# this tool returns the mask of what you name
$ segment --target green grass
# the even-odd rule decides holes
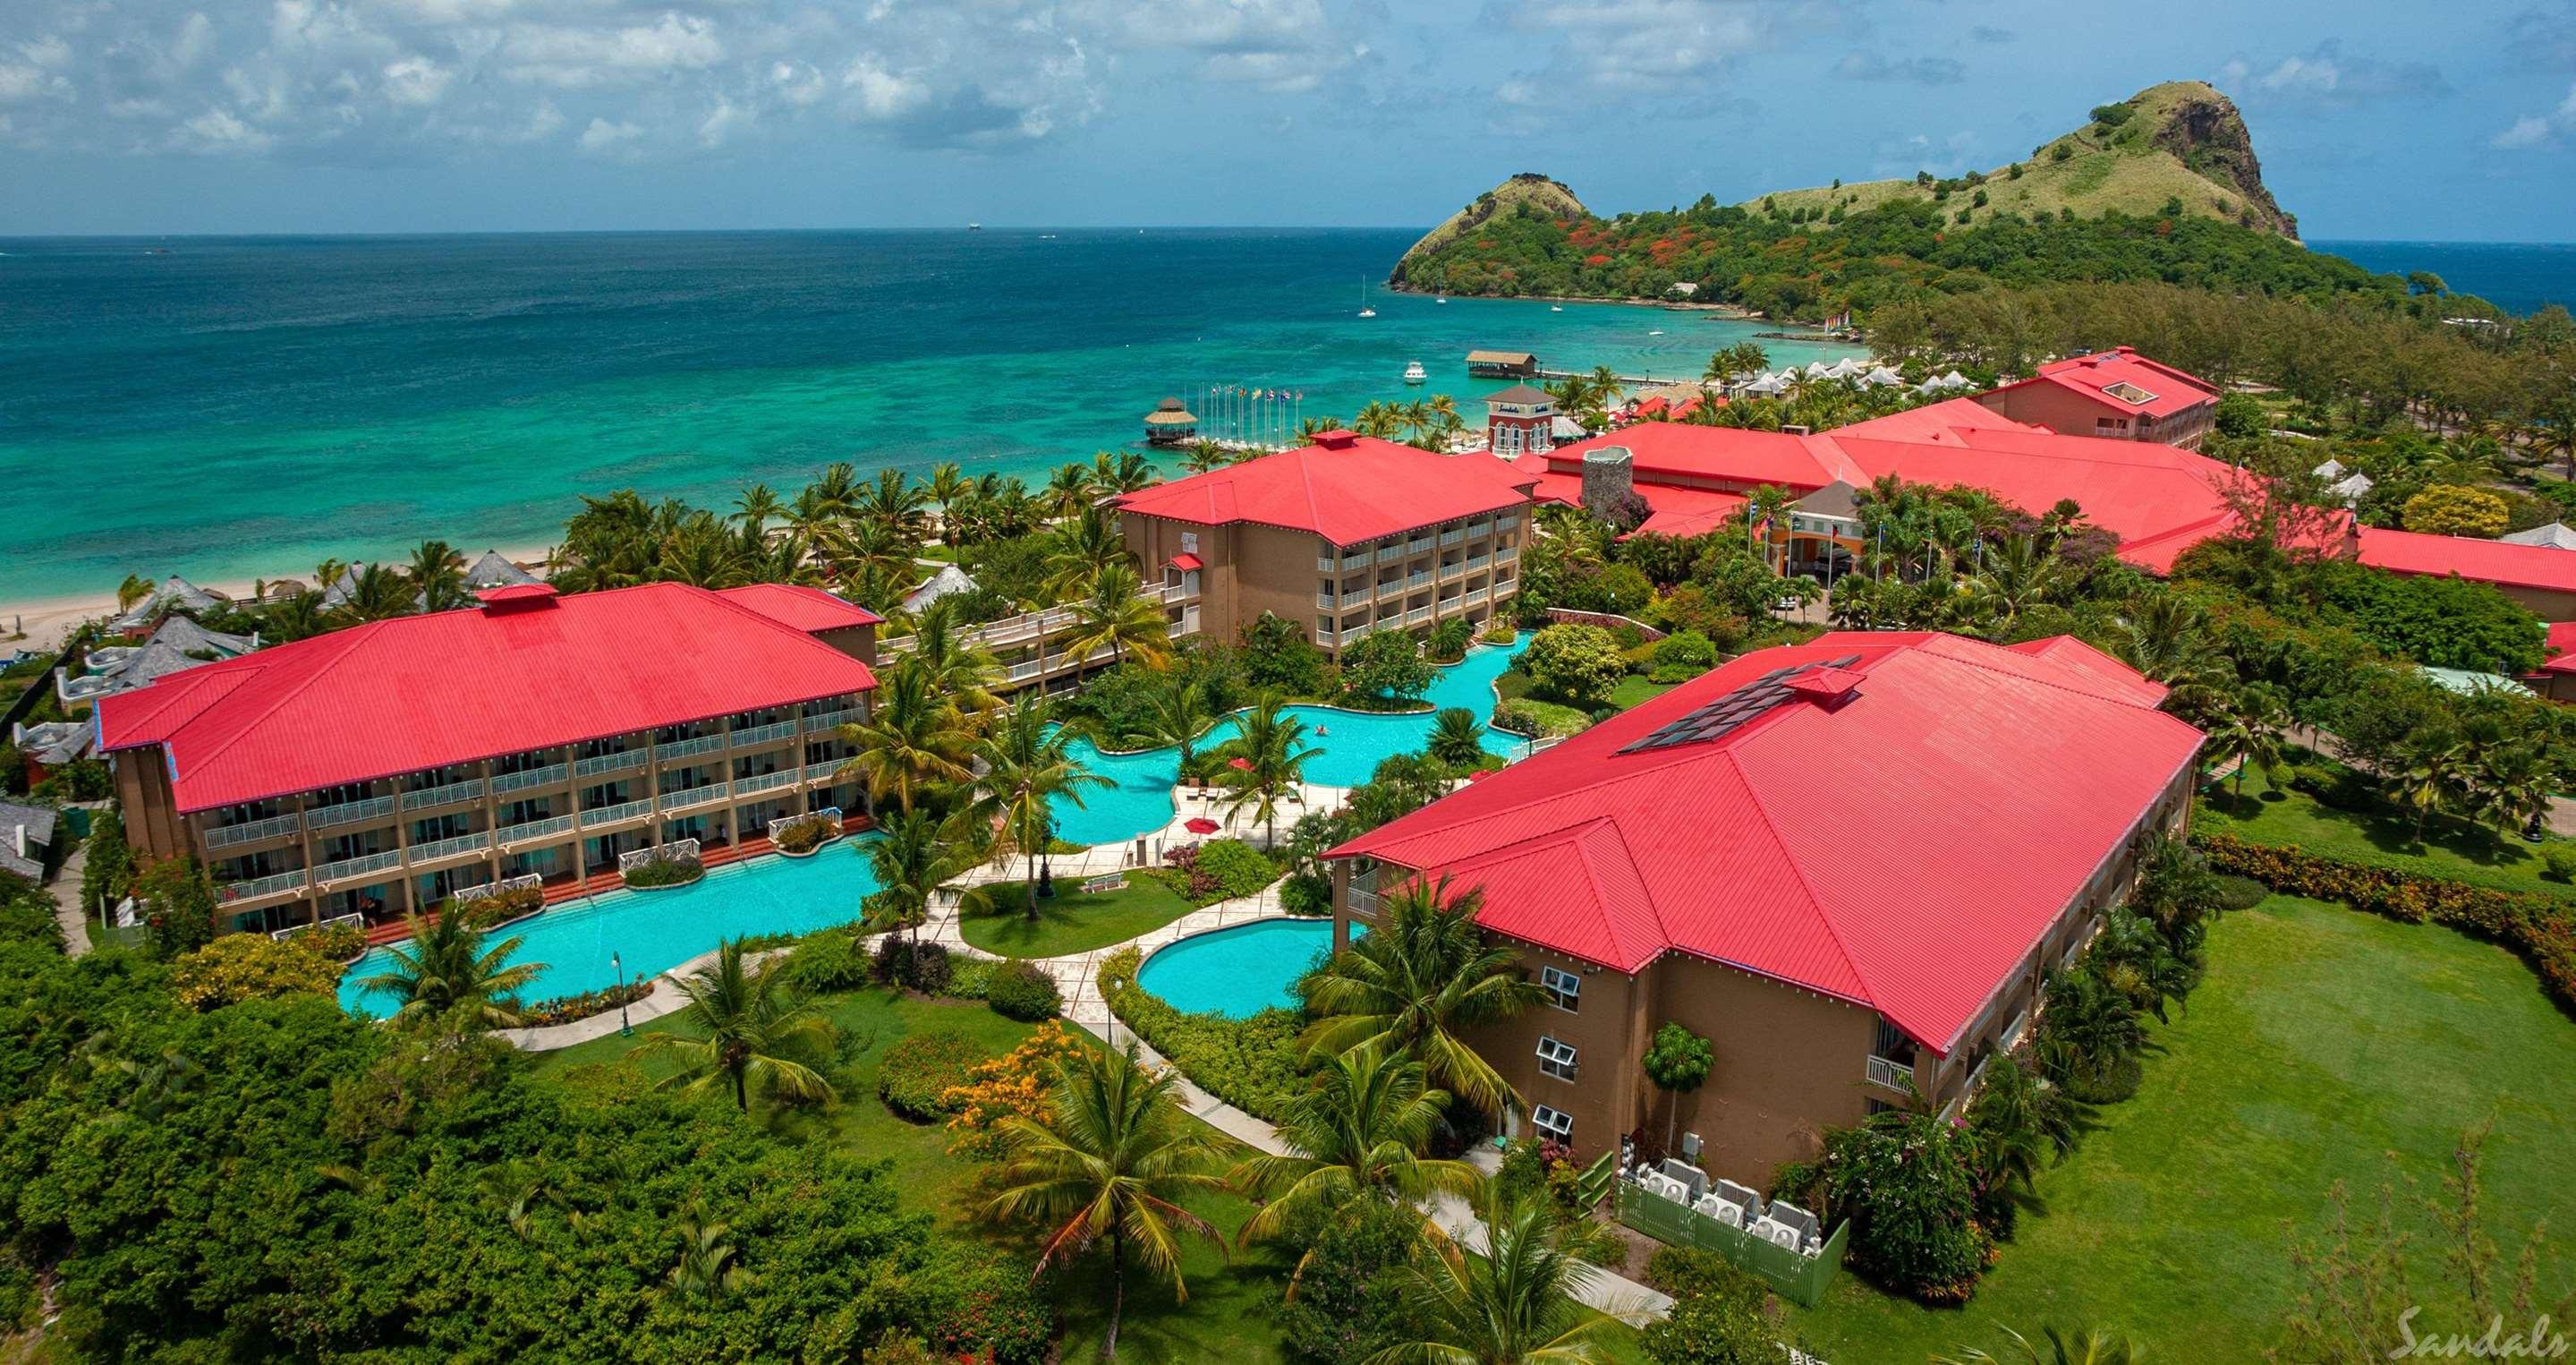
[[[1670,691],[1675,684],[1656,684],[1643,675],[1630,674],[1626,676],[1611,690],[1606,699],[1607,704],[1623,710],[1629,709]]]
[[[2440,817],[2429,825],[2424,846],[2415,847],[2412,818],[2392,812],[2363,813],[2329,808],[2305,793],[2274,789],[2260,772],[2247,774],[2242,802],[2235,798],[2232,780],[2203,796],[2196,811],[2197,829],[2236,835],[2259,843],[2300,847],[2309,851],[2509,891],[2537,892],[2564,897],[2576,894],[2576,887],[2544,877],[2539,849],[2561,840],[2532,844]]]
[[[996,883],[990,887],[1003,912],[964,919],[960,931],[970,946],[1009,957],[1040,958],[1076,953],[1115,944],[1161,927],[1190,912],[1190,904],[1163,882],[1145,877],[1131,877],[1125,889],[1098,893],[1082,893],[1079,880],[1057,879],[1054,896],[1038,900],[1038,920],[1030,922],[1021,911],[1025,882]]]
[[[1919,1361],[1965,1344],[2000,1348],[1999,1324],[2036,1336],[2044,1325],[2118,1327],[2146,1341],[2156,1359],[2252,1360],[2279,1343],[2298,1285],[2284,1252],[2293,1233],[2313,1246],[2331,1218],[2330,1187],[2346,1184],[2361,1215],[2393,1178],[2435,1193],[2462,1131],[2492,1118],[2482,1169],[2488,1229],[2513,1256],[2537,1221],[2562,1230],[2576,1220],[2576,1196],[2565,1180],[2565,1153],[2576,1149],[2576,1027],[2546,1000],[2528,969],[2502,949],[2439,928],[2406,925],[2316,902],[2278,897],[2222,921],[2212,935],[2210,977],[2170,1026],[2157,1027],[2140,1094],[2106,1110],[2076,1153],[2042,1177],[2015,1239],[1964,1310],[1933,1310],[1884,1295],[1848,1274],[1816,1310],[1792,1309],[1788,1325],[1832,1361]],[[2552,1302],[2576,1283],[2576,1266],[2563,1251],[2544,1258],[2540,1300]],[[2410,1254],[2410,1269],[2427,1280],[2440,1276],[2438,1248],[2424,1244]]]

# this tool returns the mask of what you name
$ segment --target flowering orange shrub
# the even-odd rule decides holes
[[[946,1126],[952,1135],[951,1154],[987,1160],[1000,1156],[1003,1144],[998,1129],[1003,1119],[1013,1116],[1037,1119],[1045,1114],[1056,1062],[1081,1047],[1057,1020],[1042,1025],[1008,1055],[974,1065],[966,1085],[949,1088],[942,1096],[942,1103],[957,1110]]]

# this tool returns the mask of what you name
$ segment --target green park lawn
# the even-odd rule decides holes
[[[2242,800],[2235,796],[2232,779],[2203,795],[2195,811],[2196,828],[2206,832],[2227,833],[2268,845],[2301,847],[2305,850],[2499,889],[2576,896],[2576,886],[2546,878],[2539,850],[2549,844],[2535,845],[2442,816],[2428,824],[2424,846],[2416,847],[2412,819],[2393,812],[2357,812],[2332,808],[2301,792],[2274,789],[2260,771],[2247,774]]]
[[[2002,1352],[2001,1325],[2036,1338],[2041,1327],[2118,1327],[2148,1343],[2152,1359],[2253,1361],[2278,1344],[2301,1286],[2286,1256],[2291,1236],[2316,1246],[2334,1214],[2329,1192],[2340,1183],[2352,1193],[2356,1222],[2374,1211],[2381,1186],[2400,1181],[2400,1227],[2430,1241],[2419,1198],[2437,1193],[2463,1131],[2492,1120],[2482,1165],[2483,1207],[2508,1269],[2535,1223],[2576,1227],[2576,1192],[2566,1181],[2566,1154],[2576,1149],[2576,1026],[2546,999],[2530,970],[2503,949],[2438,928],[2403,924],[2316,902],[2275,896],[2215,927],[2208,978],[2170,1025],[2154,1027],[2143,1087],[2132,1100],[2103,1109],[2077,1152],[2042,1176],[2016,1236],[1966,1308],[1939,1311],[1885,1295],[1847,1273],[1817,1310],[1791,1309],[1787,1325],[1832,1361],[1913,1362],[1969,1344]],[[2576,1285],[2576,1260],[2562,1251],[2542,1258],[2541,1302],[2552,1302]],[[2441,1277],[2438,1248],[2418,1244],[2409,1270],[2430,1281]]]
[[[969,944],[988,953],[1018,958],[1044,958],[1082,952],[1119,943],[1168,924],[1191,911],[1191,905],[1164,882],[1143,876],[1131,876],[1125,889],[1085,894],[1077,880],[1056,879],[1054,896],[1038,899],[1038,918],[1032,922],[1023,912],[1026,882],[994,883],[989,888],[999,907],[994,913],[972,916],[961,922],[961,934]]]
[[[1656,684],[1643,675],[1630,674],[1623,677],[1607,696],[1606,703],[1621,710],[1630,709],[1669,691],[1677,684]]]

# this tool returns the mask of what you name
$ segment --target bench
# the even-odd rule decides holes
[[[1124,890],[1127,886],[1127,879],[1123,874],[1112,874],[1091,878],[1081,885],[1081,891],[1085,894],[1096,894]]]

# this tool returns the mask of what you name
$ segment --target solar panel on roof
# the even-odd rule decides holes
[[[1815,670],[1844,668],[1859,662],[1860,655],[1853,654],[1830,660],[1775,668],[1702,705],[1623,747],[1618,753],[1639,753],[1718,739],[1790,698],[1787,680]]]

